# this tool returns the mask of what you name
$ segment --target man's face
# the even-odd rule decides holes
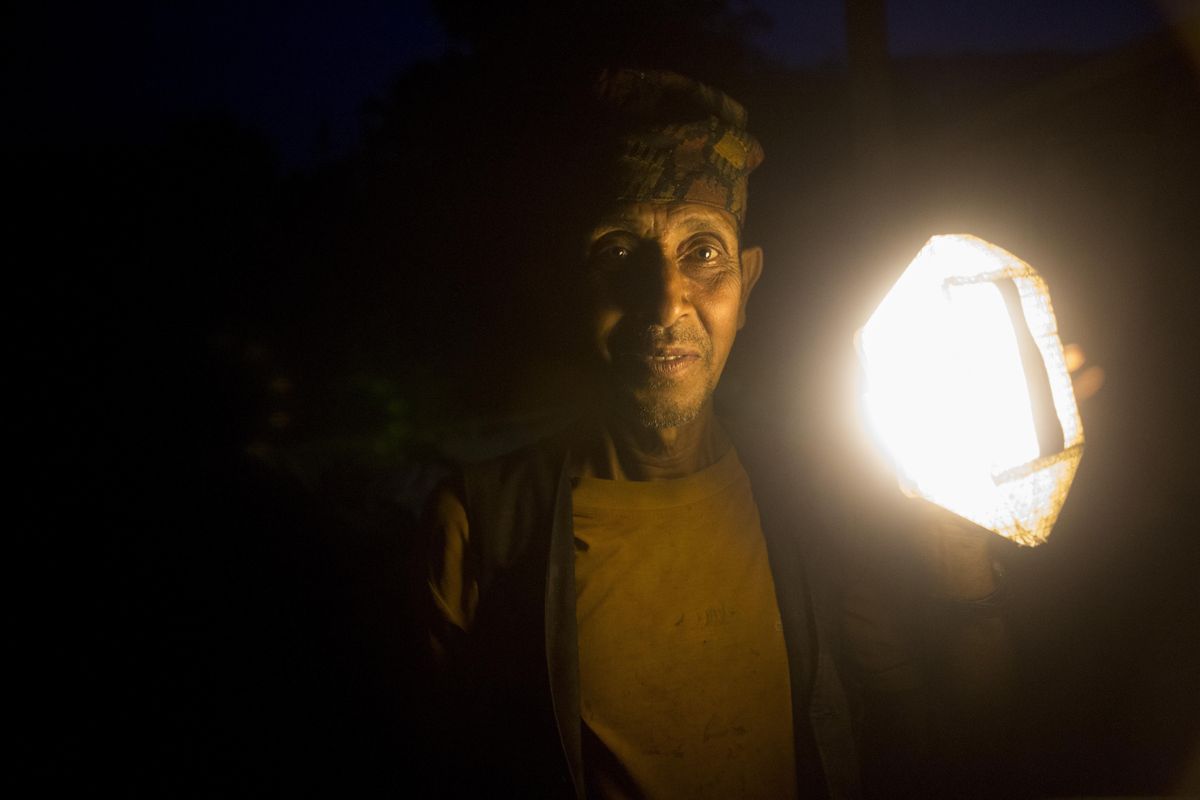
[[[643,427],[657,429],[677,427],[693,420],[711,399],[743,319],[746,300],[758,276],[760,261],[757,249],[744,270],[735,219],[728,213],[713,206],[682,203],[630,203],[619,205],[604,214],[587,237],[587,258],[591,295],[591,334],[616,409]]]

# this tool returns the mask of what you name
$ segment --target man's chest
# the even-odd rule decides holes
[[[574,517],[576,586],[582,719],[614,757],[643,784],[660,783],[691,787],[693,796],[728,794],[785,796],[794,779],[789,668],[771,570],[752,498],[730,491],[714,503],[698,503],[665,510],[578,507]]]

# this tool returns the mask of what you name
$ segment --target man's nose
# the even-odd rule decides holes
[[[644,265],[644,279],[640,288],[640,302],[649,323],[669,328],[685,314],[689,303],[686,278],[675,260],[662,253],[656,253],[652,261]]]

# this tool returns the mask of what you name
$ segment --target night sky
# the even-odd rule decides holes
[[[360,108],[369,97],[380,95],[399,72],[417,60],[437,57],[453,47],[425,2],[302,2],[222,0],[165,4],[155,11],[151,24],[152,96],[156,106],[167,113],[225,109],[277,141],[285,164],[301,165],[316,157],[322,146],[340,152],[356,140]],[[954,0],[910,0],[889,4],[891,53],[898,56],[969,53],[1007,53],[1046,50],[1086,52],[1108,49],[1150,34],[1162,26],[1163,10],[1152,0],[1096,0],[1087,3],[1035,0],[1009,0],[1005,2],[962,2]],[[764,0],[748,5],[760,9],[768,19],[756,39],[766,55],[791,67],[845,63],[844,5],[836,0],[798,1]]]

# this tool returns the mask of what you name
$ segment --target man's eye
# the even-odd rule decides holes
[[[692,251],[696,259],[703,262],[709,262],[715,260],[720,256],[720,252],[716,247],[709,245],[700,245]]]
[[[619,264],[629,259],[632,254],[631,249],[625,246],[613,244],[604,247],[596,251],[595,257],[600,263],[615,264]]]

